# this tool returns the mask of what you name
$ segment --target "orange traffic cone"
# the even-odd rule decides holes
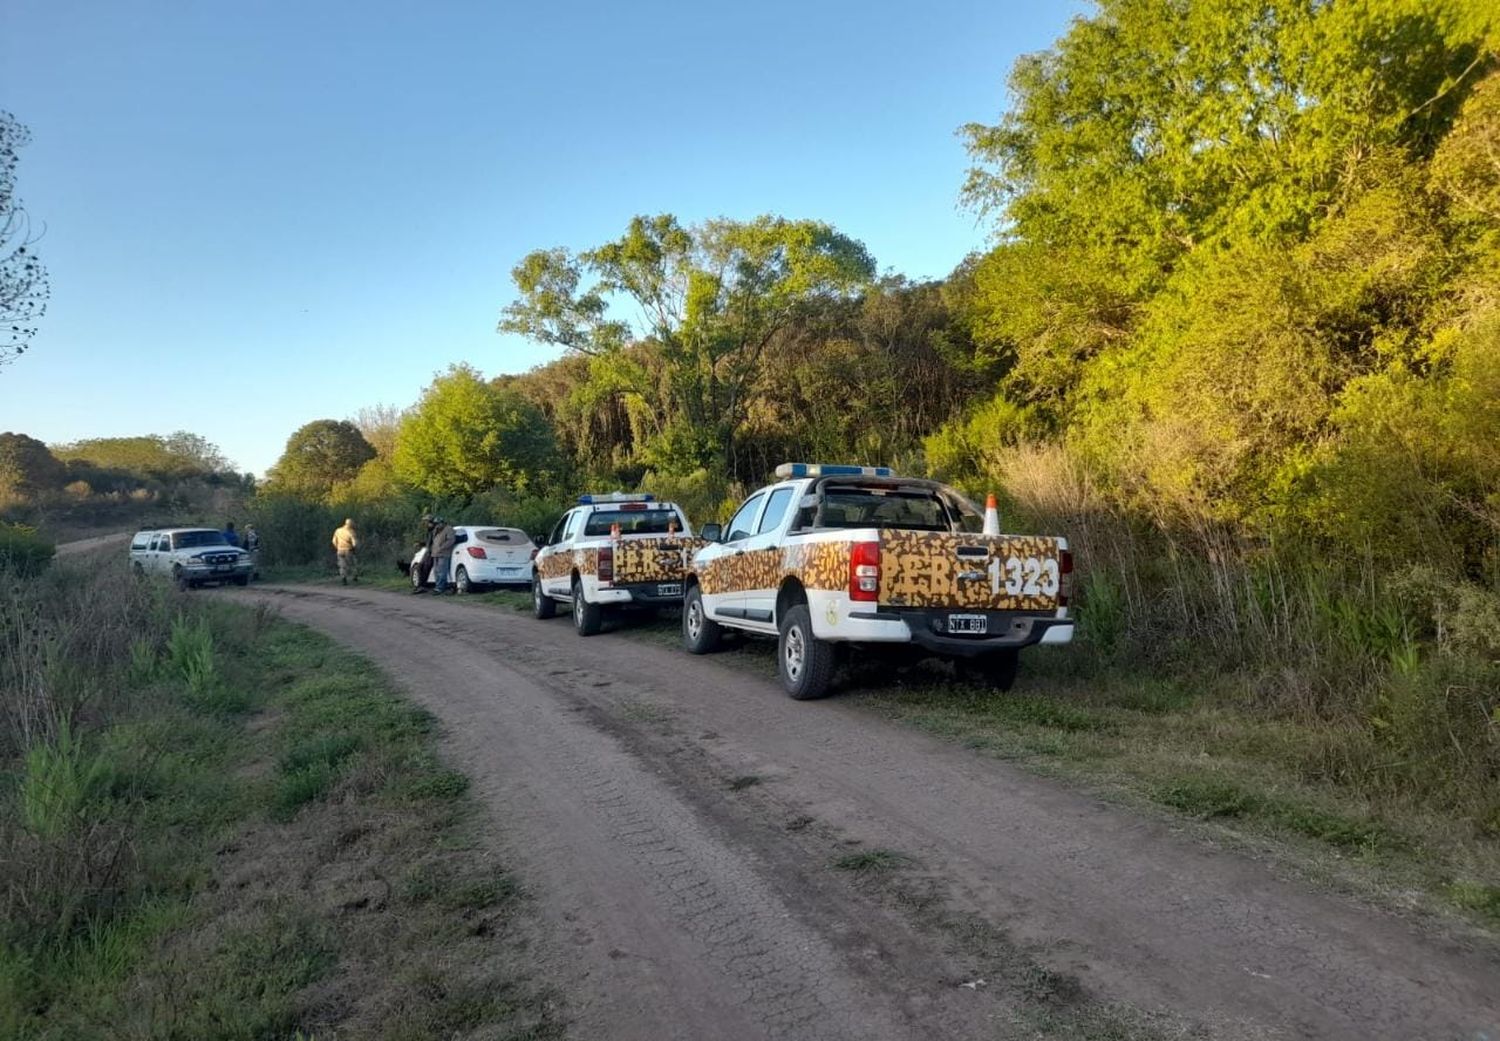
[[[996,497],[994,493],[990,493],[987,498],[984,517],[983,534],[990,535],[1000,535],[1000,529]]]

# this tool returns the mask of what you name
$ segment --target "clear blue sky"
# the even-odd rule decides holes
[[[915,276],[943,276],[987,234],[956,202],[967,160],[954,129],[968,120],[994,120],[1005,104],[1004,80],[1016,55],[1048,46],[1081,4],[973,0],[709,3],[602,0],[590,3],[209,2],[5,0],[0,5],[0,103],[33,129],[34,142],[21,155],[19,194],[47,233],[38,248],[52,275],[53,303],[30,353],[0,370],[0,426],[52,442],[189,429],[217,442],[241,468],[264,471],[294,428],[311,419],[348,417],[365,404],[411,404],[434,373],[461,359],[490,374],[525,371],[556,352],[494,331],[514,263],[534,247],[586,247],[620,234],[632,214],[671,211],[685,220],[770,213],[827,220],[868,245],[882,267]]]

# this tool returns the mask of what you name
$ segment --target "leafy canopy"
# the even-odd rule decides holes
[[[750,389],[760,373],[765,350],[772,339],[810,305],[822,300],[847,298],[872,281],[875,264],[863,245],[821,222],[765,216],[746,222],[719,219],[690,228],[666,214],[633,219],[623,237],[576,255],[560,248],[529,254],[512,272],[520,296],[505,308],[499,328],[590,357],[595,380],[607,395],[626,401],[645,459],[667,470],[686,473],[731,454],[735,428],[746,414]],[[629,347],[647,347],[649,356],[629,353]]]
[[[560,465],[551,427],[543,413],[515,389],[487,382],[470,366],[456,365],[434,380],[415,407],[401,420],[392,460],[395,475],[411,486],[441,498],[468,498],[501,486],[518,492],[546,485]]]
[[[353,422],[342,420],[321,419],[304,424],[290,436],[282,455],[270,472],[270,482],[273,486],[317,498],[326,498],[338,484],[353,480],[364,464],[375,457],[376,452]]]

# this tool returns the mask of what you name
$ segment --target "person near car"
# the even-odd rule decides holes
[[[347,585],[352,581],[357,582],[357,556],[358,539],[352,518],[346,518],[344,524],[333,533],[332,544],[336,553],[339,573],[342,584]]]
[[[434,520],[434,528],[429,556],[433,563],[435,582],[435,592],[439,594],[454,592],[449,580],[451,565],[451,560],[456,544],[456,534],[443,518],[439,517]]]
[[[260,548],[260,537],[254,524],[247,524],[243,539],[243,547],[250,555],[253,567],[252,578],[259,580],[259,575],[258,569]]]
[[[426,592],[426,583],[431,573],[433,556],[432,551],[432,545],[435,528],[434,517],[430,514],[424,514],[422,518],[422,533],[416,545],[418,550],[423,551],[421,560],[417,563],[418,571],[417,581],[413,585],[413,593],[418,594]]]
[[[222,533],[228,545],[239,547],[241,544],[239,536],[236,531],[234,522],[228,521]]]

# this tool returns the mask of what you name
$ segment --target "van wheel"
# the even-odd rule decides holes
[[[580,636],[594,636],[601,630],[603,610],[602,605],[589,603],[585,598],[581,581],[575,581],[573,587],[572,606],[575,629]]]
[[[144,578],[145,574],[145,570],[141,562],[137,561],[132,563],[132,573],[138,578]]]
[[[472,588],[470,579],[466,568],[461,564],[457,570],[455,576],[455,587],[458,594],[463,595],[469,594]]]
[[[1019,653],[1016,648],[993,652],[977,658],[965,660],[959,663],[959,672],[962,677],[972,682],[987,686],[999,692],[1009,691],[1014,684],[1018,671]]]
[[[785,613],[781,623],[778,644],[778,671],[785,690],[794,700],[810,700],[826,695],[832,676],[835,656],[833,646],[813,635],[809,610],[805,604],[798,604]]]
[[[545,593],[539,576],[534,576],[532,583],[533,611],[535,618],[543,620],[552,618],[556,615],[557,606],[555,601]]]
[[[234,581],[237,586],[246,587],[250,584],[251,576],[247,575],[243,575],[234,577]]]
[[[685,649],[692,654],[706,654],[718,648],[722,638],[722,627],[709,617],[703,604],[700,586],[693,585],[688,590],[682,611],[682,635]]]

